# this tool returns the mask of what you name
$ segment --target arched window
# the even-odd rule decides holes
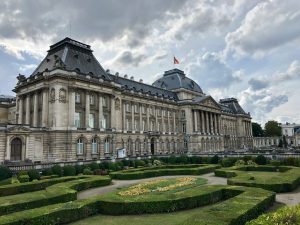
[[[110,145],[109,138],[106,138],[104,142],[104,153],[106,153],[106,154],[110,153]]]
[[[98,139],[94,138],[92,140],[92,154],[97,154],[98,152],[98,145],[97,140]]]
[[[82,155],[84,150],[84,143],[82,139],[80,137],[77,141],[77,153],[78,155]]]

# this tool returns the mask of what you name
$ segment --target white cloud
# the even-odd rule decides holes
[[[253,9],[248,12],[240,26],[234,31],[227,34],[226,39],[227,47],[225,52],[233,52],[237,55],[242,56],[247,55],[251,55],[255,57],[260,57],[282,45],[289,44],[293,41],[300,38],[300,10],[299,12],[300,5],[300,1],[294,0],[288,0],[284,1],[280,0],[269,0],[256,5]]]

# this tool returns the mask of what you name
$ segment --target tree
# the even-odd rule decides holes
[[[252,124],[252,128],[253,136],[256,137],[262,137],[264,134],[263,130],[260,124],[253,122]]]
[[[265,135],[268,136],[281,136],[281,127],[280,127],[278,122],[273,120],[269,121],[265,124]]]

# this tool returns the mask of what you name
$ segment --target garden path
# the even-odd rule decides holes
[[[112,181],[112,185],[96,188],[86,190],[78,193],[77,198],[78,199],[84,199],[107,193],[115,190],[121,188],[136,184],[142,182],[160,178],[168,178],[181,177],[185,177],[183,176],[164,176],[162,177],[156,177],[143,179],[133,180],[114,180]],[[227,179],[225,178],[219,177],[215,177],[213,173],[197,176],[195,177],[199,177],[207,179],[207,185],[226,185],[227,183]],[[190,176],[192,175],[188,175],[186,176]]]

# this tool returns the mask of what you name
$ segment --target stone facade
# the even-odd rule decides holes
[[[7,161],[29,160],[37,162],[91,160],[118,157],[118,149],[126,149],[126,157],[132,157],[173,154],[195,154],[203,152],[214,152],[227,150],[248,149],[253,147],[251,120],[249,113],[245,113],[235,98],[224,99],[217,102],[210,96],[204,94],[198,84],[186,77],[183,71],[176,69],[165,72],[164,76],[152,85],[145,84],[141,81],[135,81],[131,78],[111,74],[103,69],[93,55],[88,45],[67,38],[50,47],[48,54],[31,76],[27,78],[22,75],[18,75],[18,83],[14,90],[16,94],[16,104],[10,104],[6,108],[0,105],[0,118],[3,123],[0,127],[0,162]],[[8,111],[14,116],[8,117]]]

